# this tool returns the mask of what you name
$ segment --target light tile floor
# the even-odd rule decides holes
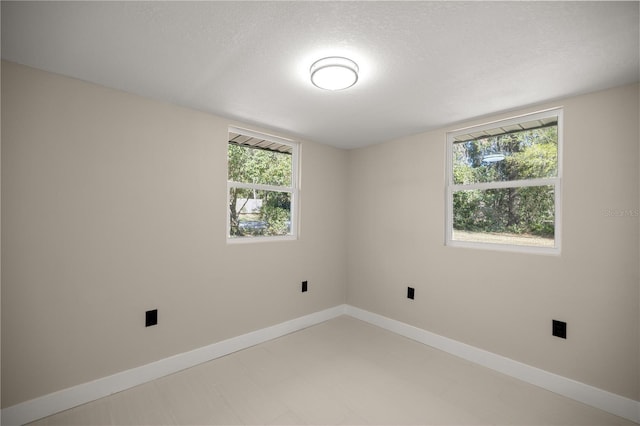
[[[352,318],[344,316],[306,329],[43,419],[32,425],[154,425],[267,424],[296,425],[311,424],[340,425],[399,424],[432,425],[630,425],[634,423],[474,364]]]

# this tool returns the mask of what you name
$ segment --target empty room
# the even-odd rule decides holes
[[[640,421],[640,2],[273,1],[78,2],[1,1],[1,425],[345,424],[350,425],[632,425]]]

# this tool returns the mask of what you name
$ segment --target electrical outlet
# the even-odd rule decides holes
[[[305,281],[302,281],[301,286],[301,291],[303,292],[307,292],[308,290],[308,283],[305,279]]]
[[[567,337],[567,326],[566,322],[556,320],[552,320],[552,335],[561,338],[566,339]]]
[[[408,287],[407,290],[407,298],[413,300],[415,296],[415,289],[411,287]]]
[[[158,322],[158,311],[159,310],[156,309],[152,310],[146,311],[145,318],[145,327],[155,326]]]

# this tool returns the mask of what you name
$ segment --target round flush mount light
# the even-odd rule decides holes
[[[359,69],[357,64],[353,61],[347,58],[341,57],[326,57],[313,63],[310,69],[311,80],[314,85],[322,89],[335,91],[348,88],[352,86],[357,82]]]
[[[505,159],[505,155],[501,153],[496,153],[492,154],[486,155],[482,157],[482,161],[488,163],[496,163],[504,160]]]

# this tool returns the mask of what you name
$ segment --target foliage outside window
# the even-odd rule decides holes
[[[230,128],[228,148],[228,194],[227,235],[229,241],[248,241],[258,239],[291,239],[296,237],[297,165],[298,148],[296,143],[284,139],[236,128]]]
[[[449,133],[447,137],[447,172],[448,176],[447,195],[447,217],[446,244],[452,245],[538,252],[558,253],[560,248],[560,207],[562,110],[552,110]]]

